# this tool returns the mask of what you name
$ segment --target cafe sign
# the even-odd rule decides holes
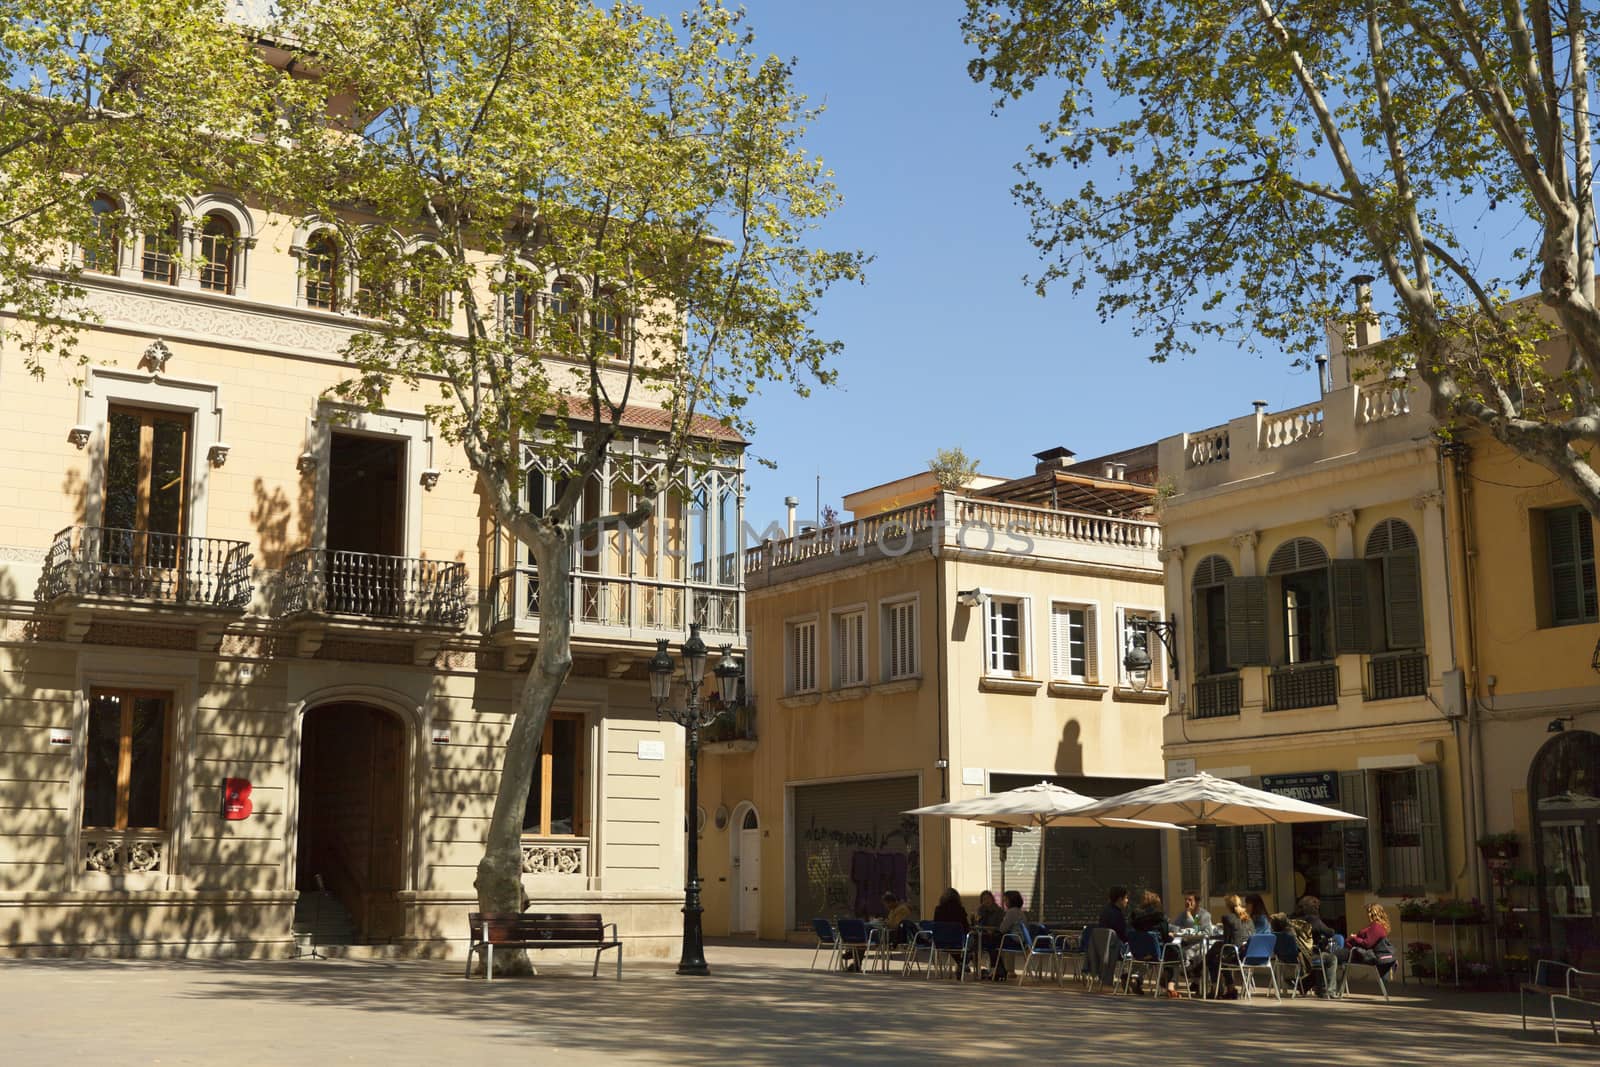
[[[1265,791],[1316,804],[1332,806],[1338,804],[1338,776],[1336,772],[1312,772],[1308,773],[1277,775],[1262,775],[1261,786]]]

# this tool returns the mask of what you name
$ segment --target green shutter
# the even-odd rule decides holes
[[[1583,618],[1583,592],[1580,577],[1579,519],[1587,521],[1587,515],[1579,508],[1564,508],[1546,512],[1547,554],[1552,596],[1552,621],[1558,624],[1580,622]]]
[[[1228,578],[1225,584],[1227,631],[1228,639],[1228,663],[1234,667],[1267,665],[1269,661],[1267,634],[1268,599],[1266,578],[1259,576]]]
[[[1208,641],[1209,623],[1205,611],[1205,590],[1196,588],[1192,593],[1192,602],[1193,610],[1190,619],[1190,627],[1193,633],[1194,651],[1193,665],[1189,673],[1193,677],[1202,677],[1209,673],[1210,653]]]
[[[1370,622],[1369,589],[1369,568],[1366,560],[1359,559],[1336,559],[1330,563],[1330,578],[1334,624],[1335,653],[1361,653],[1374,651]]]
[[[1420,649],[1426,645],[1423,627],[1422,596],[1419,557],[1415,552],[1391,555],[1385,559],[1388,648],[1399,650]]]
[[[1451,885],[1446,865],[1445,830],[1443,822],[1439,771],[1437,765],[1423,765],[1415,769],[1422,848],[1423,879],[1425,888],[1434,891],[1448,890]]]
[[[1362,833],[1362,840],[1365,844],[1365,870],[1359,870],[1357,864],[1352,861],[1357,857],[1345,856],[1346,892],[1371,891],[1377,883],[1373,866],[1376,861],[1376,851],[1372,846],[1368,822],[1343,822],[1338,825],[1342,832],[1352,829],[1359,829]],[[1364,771],[1339,771],[1339,809],[1365,818],[1369,815]]]

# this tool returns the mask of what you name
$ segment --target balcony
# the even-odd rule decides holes
[[[684,634],[691,623],[699,624],[709,644],[721,640],[743,645],[741,591],[737,585],[708,585],[702,583],[580,572],[570,576],[574,640],[619,647],[652,645],[656,639]],[[485,631],[502,638],[502,644],[521,638],[536,638],[539,628],[539,576],[536,568],[526,564],[493,575],[486,600]],[[724,566],[720,569],[731,576],[737,573]],[[702,564],[690,573],[704,573]]]
[[[1242,698],[1241,680],[1237,674],[1197,678],[1195,682],[1194,705],[1191,718],[1204,719],[1235,716],[1240,713]]]
[[[1372,656],[1368,663],[1367,684],[1364,694],[1365,701],[1373,701],[1426,695],[1428,687],[1428,662],[1425,652],[1415,651]]]
[[[329,630],[347,631],[381,638],[419,634],[415,662],[431,661],[442,635],[459,629],[466,620],[469,601],[465,563],[324,549],[306,549],[290,554],[280,574],[280,591],[275,614],[297,627],[302,655],[314,654]]]
[[[1315,708],[1337,705],[1339,691],[1337,666],[1333,662],[1272,668],[1268,676],[1268,711],[1281,711]]]
[[[68,616],[66,639],[80,641],[94,617],[101,615],[140,615],[170,613],[187,621],[208,620],[213,624],[203,632],[220,643],[220,624],[243,613],[252,597],[251,556],[247,542],[102,527],[74,526],[59,531],[45,557],[38,599]]]

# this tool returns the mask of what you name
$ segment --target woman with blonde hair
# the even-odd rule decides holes
[[[1218,973],[1225,945],[1233,944],[1241,957],[1253,928],[1253,923],[1242,898],[1237,894],[1229,894],[1224,899],[1224,905],[1220,917],[1223,937],[1209,949],[1207,956],[1207,974],[1214,981]],[[1225,998],[1230,999],[1238,997],[1230,978]]]
[[[1334,953],[1341,966],[1352,962],[1376,967],[1381,978],[1386,978],[1397,962],[1388,936],[1393,926],[1385,909],[1379,902],[1367,905],[1368,925],[1346,939],[1346,947]]]

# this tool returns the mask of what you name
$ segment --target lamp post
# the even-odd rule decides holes
[[[1161,642],[1167,653],[1173,678],[1179,677],[1179,661],[1176,643],[1177,624],[1175,618],[1165,621],[1137,616],[1128,620],[1129,630],[1139,638],[1136,642],[1130,641],[1123,665],[1130,684],[1135,692],[1143,692],[1148,684],[1152,661],[1148,648],[1150,634],[1154,633]]]
[[[687,690],[683,708],[669,708],[675,666],[665,638],[657,640],[657,649],[648,664],[652,697],[656,705],[658,720],[665,717],[685,728],[688,768],[687,831],[687,867],[681,956],[678,975],[710,975],[704,955],[700,878],[698,868],[698,762],[700,729],[714,717],[717,710],[701,704],[700,691],[706,671],[707,647],[699,635],[699,625],[691,623],[690,636],[680,650]],[[721,646],[721,659],[715,671],[723,704],[729,708],[736,702],[740,668],[733,658],[731,644]]]

